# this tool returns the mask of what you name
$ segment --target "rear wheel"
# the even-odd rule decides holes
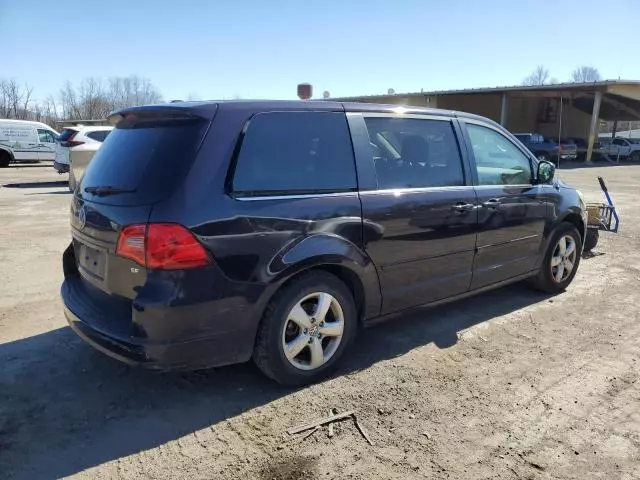
[[[634,151],[631,156],[631,160],[635,162],[640,162],[640,151]]]
[[[256,364],[267,376],[284,385],[297,386],[315,382],[327,376],[337,368],[340,359],[349,347],[357,331],[357,314],[353,298],[348,288],[336,276],[323,272],[312,272],[299,278],[277,294],[267,308],[259,328],[253,357]]]
[[[0,168],[4,168],[9,166],[11,159],[11,157],[9,153],[3,150],[0,150]]]
[[[552,236],[548,247],[542,262],[539,273],[534,279],[534,283],[535,287],[549,293],[559,293],[565,290],[572,281],[576,274],[579,265],[582,248],[582,241],[577,229],[573,224],[567,223],[562,223],[555,231]]]

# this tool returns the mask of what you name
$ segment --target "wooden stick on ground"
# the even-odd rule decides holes
[[[328,437],[331,438],[334,436],[334,428],[333,423],[330,423],[328,426]],[[337,414],[337,409],[335,408],[333,408],[329,410],[329,415],[333,415]]]
[[[373,446],[373,443],[367,433],[359,422],[356,415],[354,414],[353,413],[352,417],[357,428],[362,435],[371,446]]]
[[[322,419],[316,420],[308,424],[297,427],[292,428],[286,431],[288,434],[292,435],[327,424],[350,417],[354,416],[354,411],[349,411],[333,415]]]
[[[309,432],[302,436],[301,441],[306,439],[312,435],[321,428],[320,426],[316,426],[316,427],[309,431]]]

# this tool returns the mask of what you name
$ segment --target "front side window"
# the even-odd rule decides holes
[[[234,193],[243,196],[316,193],[331,193],[357,190],[357,184],[355,166],[350,136],[345,115],[341,113],[329,112],[269,112],[255,115],[250,121],[246,129],[237,158],[232,186]]]
[[[43,143],[53,143],[55,142],[55,138],[53,134],[49,131],[44,129],[38,129],[38,131],[39,141]]]
[[[465,185],[460,153],[451,121],[392,117],[365,117],[379,189],[390,189],[457,186]]]
[[[493,129],[473,124],[466,124],[467,129],[471,142],[476,164],[479,185],[520,185],[532,183],[531,165],[529,158],[508,139],[503,135]]]

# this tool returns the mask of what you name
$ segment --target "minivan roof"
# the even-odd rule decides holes
[[[491,120],[481,116],[464,112],[449,110],[444,110],[424,107],[353,102],[339,102],[328,100],[212,100],[208,101],[176,101],[168,103],[127,108],[114,112],[109,116],[144,110],[175,110],[189,111],[206,118],[212,118],[218,108],[225,110],[294,110],[303,111],[307,110],[392,113],[421,114],[480,119],[496,123]]]

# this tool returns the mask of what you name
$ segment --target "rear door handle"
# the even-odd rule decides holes
[[[460,202],[453,205],[451,208],[457,212],[467,212],[472,210],[475,208],[475,204],[469,203],[464,203]]]
[[[496,209],[500,207],[502,202],[498,199],[491,199],[489,200],[488,200],[482,204],[485,208]]]

